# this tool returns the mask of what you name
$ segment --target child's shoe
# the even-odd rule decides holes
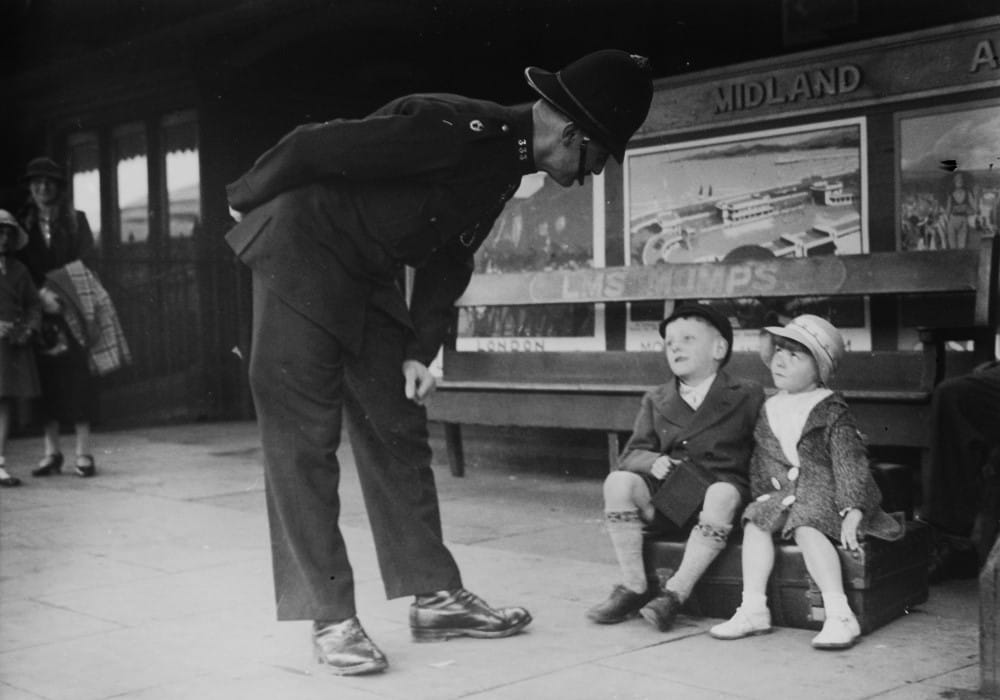
[[[767,634],[772,631],[770,610],[766,608],[759,612],[747,612],[740,606],[731,619],[723,623],[716,625],[709,630],[709,634],[716,639],[727,640],[733,640],[755,635]]]
[[[812,646],[817,649],[828,650],[848,649],[855,644],[861,633],[859,623],[852,612],[849,616],[828,616],[825,621],[821,632],[812,639]]]

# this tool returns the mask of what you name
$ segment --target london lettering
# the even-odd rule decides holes
[[[862,81],[862,74],[857,66],[849,64],[822,69],[810,70],[795,75],[791,80],[785,81],[772,76],[757,80],[735,82],[720,86],[715,91],[715,114],[754,109],[766,105],[774,105],[846,94],[858,90]]]

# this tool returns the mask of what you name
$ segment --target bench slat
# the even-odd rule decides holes
[[[498,275],[475,274],[463,296],[455,303],[459,306],[523,305],[616,302],[673,299],[723,299],[743,297],[824,296],[861,296],[871,294],[904,294],[969,293],[981,289],[982,277],[989,274],[989,245],[980,250],[919,251],[719,263],[691,263],[514,273]],[[988,310],[977,307],[977,326],[985,320],[979,317]]]

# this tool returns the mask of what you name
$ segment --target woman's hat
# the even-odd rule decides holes
[[[765,363],[769,365],[775,350],[773,336],[779,336],[796,341],[807,348],[817,364],[821,384],[826,385],[834,372],[845,351],[844,341],[839,331],[824,318],[810,314],[805,314],[796,317],[783,327],[779,326],[768,326],[763,329],[767,333],[762,335],[760,353]]]
[[[0,227],[5,226],[11,226],[16,232],[16,236],[13,248],[19,250],[25,247],[28,242],[28,236],[26,232],[21,226],[14,216],[8,211],[0,209]]]
[[[652,85],[647,58],[618,50],[601,50],[584,56],[554,73],[535,67],[525,68],[525,75],[528,83],[539,95],[569,117],[591,138],[609,150],[618,162],[622,161],[627,143],[646,118],[652,100]]]
[[[711,306],[699,303],[687,302],[675,306],[673,312],[659,324],[659,334],[665,338],[665,330],[667,325],[676,319],[694,316],[706,321],[717,329],[727,343],[727,352],[722,361],[722,365],[726,364],[731,357],[734,337],[732,325],[727,317]]]
[[[22,180],[26,182],[37,177],[47,177],[57,181],[61,184],[65,184],[66,178],[62,168],[53,160],[47,157],[38,157],[33,159],[28,163],[25,174],[22,176]]]

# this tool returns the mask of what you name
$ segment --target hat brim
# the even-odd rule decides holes
[[[59,183],[60,185],[65,186],[67,181],[64,175],[44,172],[36,172],[34,173],[27,173],[21,176],[20,181],[24,184],[28,184],[33,179],[42,177],[51,179]]]
[[[598,124],[581,113],[575,102],[559,81],[558,77],[553,73],[537,67],[530,66],[525,69],[525,76],[529,86],[540,96],[566,115],[576,123],[587,135],[609,151],[619,164],[624,160],[625,144],[617,144],[613,138]]]
[[[761,339],[760,350],[760,356],[764,363],[769,366],[775,352],[775,348],[772,336],[777,336],[792,340],[807,348],[814,361],[819,372],[821,383],[826,384],[833,372],[833,365],[823,350],[810,335],[793,325],[787,326],[766,326],[761,330],[767,334]]]

